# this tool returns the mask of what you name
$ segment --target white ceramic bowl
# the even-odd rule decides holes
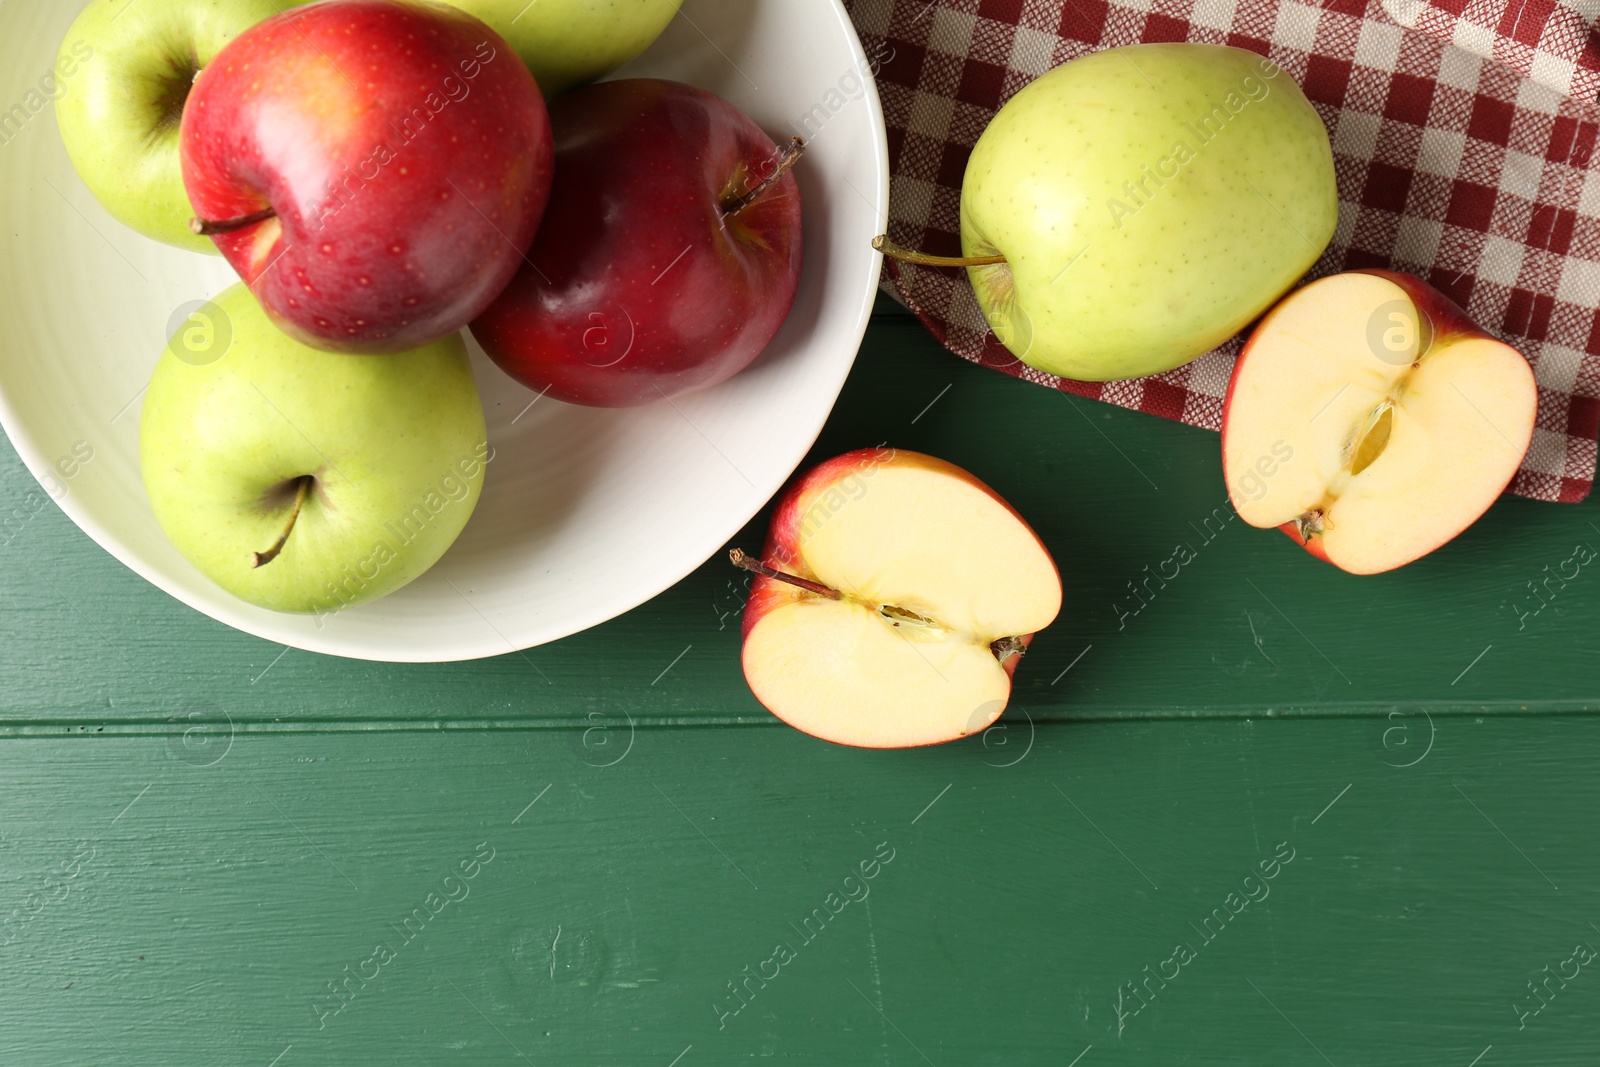
[[[296,648],[371,660],[429,662],[497,655],[558,639],[624,613],[682,579],[736,533],[782,485],[815,440],[854,360],[874,299],[880,262],[868,243],[886,224],[888,169],[883,117],[861,47],[839,0],[689,0],[659,43],[618,75],[665,76],[707,88],[738,104],[779,141],[798,132],[813,134],[798,173],[804,200],[805,268],[795,306],[776,342],[752,367],[716,390],[643,408],[607,411],[540,401],[473,350],[495,456],[480,506],[460,540],[427,575],[385,599],[318,620],[255,609],[214,587],[171,548],[154,520],[140,479],[137,434],[142,391],[179,306],[216,294],[236,279],[221,260],[167,248],[124,229],[103,211],[74,173],[46,105],[15,135],[0,127],[0,423],[24,461],[78,526],[116,558],[177,599],[233,627]],[[48,0],[14,0],[0,8],[0,110],[29,99],[80,4]],[[46,473],[86,444],[94,454],[69,480]]]

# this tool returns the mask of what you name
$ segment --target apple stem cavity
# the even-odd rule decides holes
[[[197,218],[190,220],[190,231],[201,236],[211,236],[231,233],[260,223],[276,217],[276,210],[270,206],[257,212],[224,220],[204,220]]]
[[[156,102],[160,109],[160,113],[150,133],[150,140],[173,136],[180,130],[183,113],[195,81],[198,77],[201,69],[197,58],[191,54],[181,58],[171,60],[173,76],[163,81],[160,95]]]
[[[292,510],[284,529],[272,546],[264,552],[253,553],[253,567],[258,568],[271,562],[278,557],[285,546],[306,500],[316,480],[312,475],[303,475],[295,479],[296,487]]]
[[[723,218],[730,218],[745,210],[777,184],[784,174],[798,162],[805,149],[805,141],[799,137],[794,137],[781,151],[772,173],[741,195],[723,204]]]
[[[873,239],[872,246],[884,255],[897,261],[921,266],[955,268],[993,265],[1007,262],[1004,255],[962,257],[951,257],[937,256],[908,249],[895,243],[886,235],[879,235]]]
[[[729,552],[730,561],[737,567],[792,585],[824,597],[835,600],[843,599],[839,591],[812,581],[782,572],[746,554],[742,550],[735,548]]]

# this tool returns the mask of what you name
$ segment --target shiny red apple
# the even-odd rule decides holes
[[[459,330],[493,301],[523,262],[549,195],[552,159],[548,114],[533,78],[508,45],[481,21],[452,7],[397,0],[325,0],[269,18],[236,38],[199,75],[181,121],[181,158],[186,189],[197,214],[196,232],[209,234],[275,322],[298,340],[320,348],[356,352],[390,352],[414,348]]]
[[[802,149],[798,139],[782,150],[740,109],[708,91],[666,80],[638,79],[604,83],[561,96],[550,106],[557,166],[548,211],[525,264],[497,301],[472,324],[473,335],[501,368],[525,385],[565,401],[594,406],[635,406],[720,383],[752,363],[778,332],[794,301],[802,260],[800,193],[790,169]]]

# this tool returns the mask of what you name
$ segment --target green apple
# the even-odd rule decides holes
[[[247,602],[278,611],[321,614],[386,595],[425,573],[454,542],[476,507],[489,459],[484,414],[461,335],[384,357],[345,355],[308,348],[276,329],[245,286],[238,283],[193,312],[162,353],[145,396],[141,424],[141,460],[144,483],[156,518],[176,549],[210,580]]]
[[[552,97],[568,89],[598,79],[637,56],[659,37],[680,7],[680,0],[463,0],[445,0],[482,20],[503,37],[529,68],[546,97]]]
[[[213,241],[189,232],[192,213],[182,180],[178,151],[180,119],[193,79],[224,45],[244,30],[300,0],[95,0],[78,15],[62,42],[57,69],[74,68],[66,92],[56,106],[57,123],[69,155],[81,178],[111,215],[142,234],[190,250],[216,253]]]
[[[1337,195],[1330,141],[1321,119],[1290,76],[1259,54],[1224,46],[1168,42],[1113,48],[1067,62],[1025,86],[1001,109],[977,141],[965,171],[960,206],[963,259],[940,262],[966,266],[979,304],[999,339],[1027,364],[1064,378],[1100,381],[1144,376],[1176,368],[1228,339],[1267,309],[1315,263],[1333,235],[1337,220]]]

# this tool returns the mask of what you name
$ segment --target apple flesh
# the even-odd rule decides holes
[[[570,403],[609,407],[638,405],[715,385],[746,367],[765,349],[785,320],[796,294],[802,258],[800,195],[790,167],[799,154],[798,141],[783,151],[734,105],[704,90],[667,80],[639,79],[603,83],[564,95],[551,106],[557,164],[551,201],[526,263],[494,304],[471,325],[474,336],[500,368],[530,388]]]
[[[217,252],[211,241],[190,231],[193,212],[184,187],[179,156],[179,125],[195,77],[232,38],[300,0],[94,0],[78,16],[63,39],[55,71],[66,87],[56,106],[57,121],[66,150],[83,182],[112,216],[145,236],[192,251]]]
[[[1475,325],[1458,306],[1421,279],[1393,271],[1365,270],[1325,277],[1291,294],[1260,322],[1237,360],[1225,401],[1222,443],[1224,471],[1230,497],[1240,517],[1257,527],[1280,527],[1314,555],[1356,575],[1384,572],[1419,558],[1457,536],[1488,509],[1514,476],[1531,442],[1537,406],[1536,380],[1525,357]]]
[[[848,746],[890,748],[937,744],[979,732],[995,722],[1006,706],[1017,661],[1035,633],[1055,619],[1063,600],[1059,575],[1049,552],[1026,522],[994,491],[960,467],[929,456],[890,449],[864,449],[825,462],[795,482],[778,503],[762,561],[741,564],[757,571],[743,615],[743,669],[754,696],[780,719],[813,736]]]
[[[463,341],[459,334],[411,352],[370,359],[325,352],[301,345],[274,327],[244,285],[235,285],[198,312],[206,329],[199,349],[175,337],[156,365],[141,415],[141,467],[154,516],[176,549],[205,576],[243,601],[280,612],[329,613],[392,593],[422,574],[444,554],[467,523],[481,492],[488,455],[484,416]]]
[[[489,305],[521,265],[548,197],[552,163],[547,112],[532,76],[497,35],[480,21],[452,7],[381,0],[327,0],[271,18],[240,35],[200,74],[184,113],[181,137],[184,180],[201,229],[208,233],[278,325],[306,344],[330,350],[371,353],[405,351],[457,331]]]
[[[1319,259],[1337,223],[1337,191],[1329,137],[1320,117],[1290,76],[1261,55],[1228,46],[1163,42],[1106,49],[1062,64],[1024,87],[1003,106],[980,136],[965,169],[960,202],[961,258],[931,257],[933,265],[965,266],[979,306],[998,339],[1021,361],[1051,374],[1088,382],[1132,378],[1171,370],[1223,343],[1267,309]]]
[[[596,79],[636,57],[658,38],[677,12],[682,0],[539,0],[531,5],[525,0],[445,0],[483,20],[507,40],[534,75],[545,96],[551,97]]]

